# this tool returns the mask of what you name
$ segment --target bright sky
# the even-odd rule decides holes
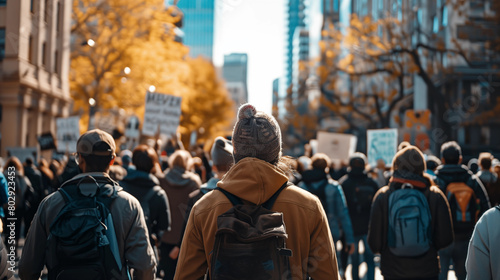
[[[283,72],[285,31],[284,10],[284,0],[254,0],[250,1],[240,0],[216,0],[218,10],[216,14],[216,24],[214,50],[214,62],[216,66],[222,66],[224,54],[235,53],[248,53],[248,80],[249,102],[257,107],[257,109],[271,114],[272,106],[272,83],[275,78],[281,77]]]

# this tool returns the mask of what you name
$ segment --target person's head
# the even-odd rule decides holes
[[[479,158],[478,160],[482,170],[489,170],[491,169],[493,157],[491,153],[486,152],[479,154]]]
[[[81,135],[77,142],[77,161],[80,168],[83,172],[108,172],[110,165],[112,165],[116,155],[115,153],[116,147],[115,142],[111,135],[108,133],[99,129],[93,129]]]
[[[233,152],[235,163],[237,163],[242,159],[248,157],[254,157],[275,165],[279,164],[282,154],[282,141],[280,128],[276,120],[271,116],[261,111],[257,111],[255,107],[249,104],[244,104],[239,108],[237,121],[234,127],[232,136]]]
[[[362,173],[365,171],[367,160],[366,156],[363,153],[357,152],[350,156],[349,161],[349,169],[351,172]]]
[[[233,147],[231,141],[219,136],[215,140],[213,144],[211,149],[211,153],[212,163],[215,170],[219,172],[223,172],[223,173],[227,172],[234,163],[233,152]]]
[[[180,168],[184,170],[189,170],[192,168],[193,164],[193,160],[191,155],[188,151],[184,150],[176,150],[168,159],[169,167],[172,168]]]
[[[453,141],[451,141],[444,143],[441,147],[441,159],[444,165],[445,164],[460,164],[462,160],[462,155],[461,148],[457,142]]]
[[[470,171],[475,174],[479,171],[479,163],[478,159],[474,158],[473,158],[468,161],[467,166]]]
[[[20,160],[15,156],[11,156],[13,157],[8,158],[4,166],[4,171],[10,171],[8,167],[12,167],[16,170],[15,171],[19,172],[19,174],[24,175],[24,168]]]
[[[433,155],[428,155],[427,158],[426,162],[427,170],[435,171],[441,164],[441,162],[438,157],[437,157]]]
[[[328,173],[329,172],[329,168],[331,165],[331,160],[329,156],[323,153],[316,153],[311,159],[311,163],[312,169],[321,170],[322,170]]]
[[[27,157],[25,160],[25,166],[29,166],[30,167],[34,165],[34,162],[32,157]]]
[[[132,163],[132,159],[133,153],[129,150],[123,150],[122,152],[121,150],[120,156],[122,160],[122,165],[123,167],[127,167]]]
[[[132,162],[136,169],[137,170],[149,173],[156,173],[157,164],[159,164],[158,157],[154,149],[146,145],[139,145],[133,150],[132,157]]]
[[[422,153],[417,147],[411,145],[397,152],[395,156],[393,161],[392,166],[393,171],[398,171],[404,174],[412,174],[419,175],[423,176],[424,172],[426,169],[426,163],[424,159],[424,155]]]
[[[399,151],[409,146],[411,146],[411,144],[407,141],[402,141],[398,146],[398,151]]]

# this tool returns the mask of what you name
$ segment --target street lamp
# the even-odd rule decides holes
[[[150,85],[149,88],[149,92],[153,93],[154,92],[156,91],[156,87],[154,85]]]
[[[89,115],[88,130],[91,130],[95,128],[95,122],[96,100],[93,98],[89,98],[88,102],[89,104]]]

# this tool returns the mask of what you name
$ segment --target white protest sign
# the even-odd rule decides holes
[[[377,129],[375,130],[367,130],[367,154],[368,162],[372,167],[376,166],[379,159],[383,159],[386,164],[386,166],[390,166],[397,151],[398,141],[398,129]]]
[[[76,153],[77,141],[80,136],[80,132],[79,123],[80,118],[77,116],[73,117],[63,118],[56,118],[57,134],[57,151],[61,152]]]
[[[149,136],[155,136],[157,132],[158,128],[160,128],[160,134],[166,136],[175,135],[180,121],[181,111],[181,97],[158,93],[147,92],[146,97],[144,119],[142,134]]]
[[[351,155],[355,152],[356,148],[357,141],[357,137],[353,135],[347,134],[334,133],[324,132],[318,132],[317,137],[317,143],[318,141],[317,150],[318,153],[323,153],[327,155],[333,160],[343,160],[347,161]]]

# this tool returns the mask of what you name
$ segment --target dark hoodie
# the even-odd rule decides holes
[[[198,175],[176,166],[167,170],[164,177],[159,179],[162,187],[166,192],[168,196],[171,213],[171,230],[165,233],[162,238],[162,242],[167,243],[165,244],[179,245],[181,240],[189,197],[190,193],[200,188],[201,184],[201,181]]]
[[[431,185],[431,181],[427,178],[422,176],[405,174],[395,171],[388,186],[381,188],[376,194],[373,202],[368,235],[368,243],[373,252],[381,254],[380,268],[385,279],[400,279],[417,278],[421,279],[437,277],[440,272],[438,254],[438,250],[444,248],[453,242],[453,230],[450,211],[447,201],[445,197],[438,187]],[[432,245],[426,253],[420,256],[414,257],[403,257],[394,255],[388,247],[388,207],[389,197],[392,192],[401,188],[402,183],[393,181],[394,177],[408,182],[414,185],[421,184],[426,186],[423,188],[415,188],[422,191],[428,200],[431,216]]]
[[[462,182],[464,183],[473,189],[476,196],[480,201],[480,210],[479,217],[486,211],[490,208],[490,204],[488,196],[486,191],[484,187],[476,175],[473,174],[465,165],[453,164],[447,164],[439,167],[436,171],[436,183],[444,194],[446,194],[446,188],[450,183],[455,182]],[[461,229],[455,228],[455,238],[458,240],[469,240],[471,236],[473,231],[473,227],[469,229]]]
[[[379,188],[377,183],[371,178],[367,176],[363,169],[360,170],[355,168],[352,168],[347,175],[343,176],[339,181],[339,183],[342,187],[344,194],[346,198],[350,216],[352,222],[354,234],[355,236],[366,235],[368,232],[368,227],[370,216],[370,208],[366,209],[359,209],[357,203],[357,198],[356,193],[358,187],[364,187],[373,189],[373,194],[372,198]]]
[[[155,194],[149,200],[149,216],[147,222],[149,234],[154,234],[158,235],[161,231],[168,231],[170,224],[170,210],[167,196],[165,192],[162,188],[159,187],[154,190]],[[140,170],[132,170],[120,183],[123,189],[138,199],[142,206],[143,201],[142,200],[151,189],[160,184],[159,180],[151,174]]]

